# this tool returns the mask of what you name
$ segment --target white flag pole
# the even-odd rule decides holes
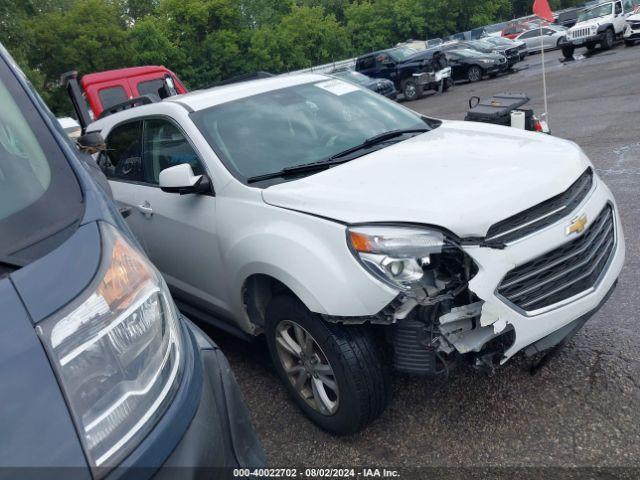
[[[544,49],[544,45],[543,30],[542,21],[540,24],[541,54],[542,63],[543,85],[544,109],[544,119],[548,126],[549,125],[548,116],[548,103],[547,96],[546,73],[545,58]]]

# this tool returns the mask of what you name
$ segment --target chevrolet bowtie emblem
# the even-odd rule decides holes
[[[588,218],[587,218],[586,214],[583,214],[573,220],[572,220],[571,224],[566,228],[566,236],[573,234],[581,234],[585,229],[588,222]]]

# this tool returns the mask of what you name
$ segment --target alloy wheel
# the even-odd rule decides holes
[[[308,331],[293,321],[289,320],[283,320],[276,326],[276,346],[279,359],[284,370],[289,380],[298,394],[312,408],[323,415],[330,416],[336,413],[339,405],[339,392],[336,378],[331,364],[319,345]]]
[[[471,67],[471,68],[468,73],[468,78],[470,82],[476,82],[480,80],[482,75],[482,74],[481,70],[477,67]]]

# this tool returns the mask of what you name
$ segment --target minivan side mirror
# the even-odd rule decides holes
[[[211,183],[209,178],[205,175],[194,175],[193,170],[190,164],[185,163],[162,170],[159,175],[159,182],[161,190],[168,193],[177,193],[181,195],[190,194],[201,194],[212,193]]]

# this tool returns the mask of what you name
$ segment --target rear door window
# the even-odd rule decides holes
[[[114,86],[99,90],[99,97],[102,104],[103,109],[108,109],[115,105],[122,103],[128,100],[127,95],[123,87],[119,86]]]
[[[106,142],[107,146],[106,152],[101,155],[98,162],[106,176],[111,180],[116,180],[136,182],[144,182],[145,178],[145,174],[142,161],[142,121],[136,121],[121,125],[115,128],[109,135]]]

